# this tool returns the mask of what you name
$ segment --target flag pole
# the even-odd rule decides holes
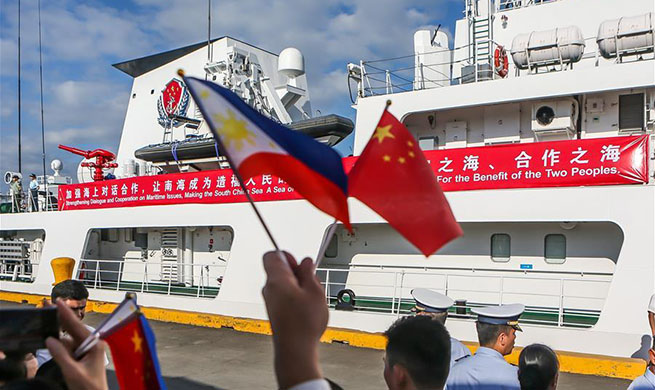
[[[280,252],[280,249],[270,230],[252,199],[238,170],[224,147],[220,137],[210,125],[209,127],[218,145],[219,149],[226,158],[229,164],[231,169],[236,177],[247,199],[261,224],[269,238],[276,252]],[[186,73],[180,68],[177,72],[180,77],[184,78]],[[190,89],[189,90],[194,98],[197,102],[197,98],[194,94],[194,90]],[[203,117],[205,114],[203,111]]]
[[[219,150],[223,152],[223,154],[227,159],[231,169],[236,177],[247,199],[265,231],[269,238],[276,251],[280,253],[280,249],[270,230],[265,222],[263,218],[250,195],[242,178],[238,170],[233,163],[228,153],[226,153],[222,143],[220,139],[217,134],[213,134],[215,139],[218,143]],[[212,134],[214,131],[212,128]]]

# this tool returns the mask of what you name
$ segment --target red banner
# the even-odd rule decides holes
[[[639,184],[648,182],[648,135],[563,141],[543,142],[425,151],[426,156],[434,170],[438,180],[445,191],[454,191],[486,189]],[[185,203],[235,203],[247,201],[231,169],[139,177],[63,186],[59,186],[59,210],[139,206]],[[246,185],[254,201],[265,201],[299,199],[299,195],[283,181],[271,175],[263,175],[247,181]],[[356,156],[343,160],[348,171],[356,160]]]
[[[608,185],[648,183],[648,135],[618,137],[563,141],[526,143],[432,151],[426,155],[444,191],[486,189]]]
[[[107,208],[192,203],[232,203],[247,202],[246,196],[231,169],[137,177],[63,186],[59,187],[59,210]],[[297,199],[301,197],[287,183],[271,175],[263,175],[246,181],[246,185],[254,201],[264,201]]]

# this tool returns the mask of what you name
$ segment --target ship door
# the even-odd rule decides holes
[[[179,270],[180,246],[179,248],[180,238],[180,229],[176,228],[167,228],[162,230],[161,241],[161,277],[163,281],[178,283],[180,275]]]

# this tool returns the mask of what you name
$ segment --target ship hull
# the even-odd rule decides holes
[[[654,290],[655,226],[655,185],[627,185],[618,186],[448,192],[448,198],[459,223],[509,224],[514,223],[610,223],[617,226],[623,237],[613,270],[607,280],[607,288],[596,323],[583,328],[553,324],[527,323],[517,342],[518,346],[536,342],[546,342],[557,350],[631,358],[641,349],[643,337],[649,334],[644,298]],[[41,265],[35,273],[33,282],[0,281],[0,290],[8,292],[49,295],[54,277],[48,263],[51,258],[66,256],[78,260],[73,274],[79,276],[80,261],[90,229],[104,228],[198,226],[229,226],[233,232],[233,240],[220,289],[215,297],[181,296],[147,292],[139,293],[139,302],[144,306],[263,320],[267,319],[260,291],[266,279],[260,257],[272,247],[264,231],[258,224],[248,204],[226,204],[206,205],[179,205],[67,211],[45,213],[1,215],[2,231],[40,229],[45,231]],[[315,257],[326,229],[332,221],[302,200],[260,202],[260,210],[268,222],[277,241],[298,258],[306,256]],[[390,309],[384,312],[331,310],[330,326],[368,332],[383,332],[403,311]],[[475,341],[474,321],[469,318],[450,318],[448,327],[452,335],[465,341]],[[351,200],[352,220],[359,227],[383,223],[376,214],[355,200]],[[120,302],[125,292],[119,288],[112,290],[91,285],[91,299],[108,302]],[[481,266],[467,263],[470,259],[462,258],[459,267],[470,273]],[[389,270],[407,272],[400,257],[396,264],[387,264]],[[379,237],[365,245],[382,246],[392,237]],[[487,278],[493,281],[509,269],[505,267]],[[437,262],[427,273],[435,274],[441,272]],[[552,278],[562,278],[560,271],[545,275]],[[581,245],[598,245],[592,237]],[[521,294],[540,293],[527,287]],[[353,272],[352,267],[333,271]],[[376,279],[376,272],[369,272],[369,279]],[[594,273],[593,267],[582,272]]]

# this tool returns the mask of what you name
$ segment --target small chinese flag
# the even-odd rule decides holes
[[[462,235],[462,231],[456,220],[429,164],[413,137],[402,123],[385,109],[374,133],[349,174],[349,195],[358,199],[374,210],[427,257],[452,240]]]
[[[141,313],[137,312],[111,330],[104,338],[110,347],[120,389],[125,390],[166,390],[160,371],[156,351],[154,334],[148,324],[147,320]]]

